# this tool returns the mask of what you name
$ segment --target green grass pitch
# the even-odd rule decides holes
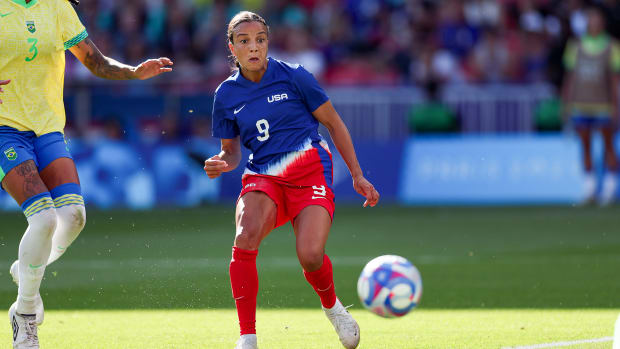
[[[558,207],[504,208],[410,208],[390,206],[371,208],[339,206],[327,249],[333,261],[337,294],[346,305],[350,304],[363,332],[361,348],[497,348],[613,336],[613,323],[620,312],[620,213],[616,208],[606,209]],[[46,323],[39,329],[43,348],[233,348],[238,332],[227,272],[234,230],[232,205],[181,210],[89,212],[86,229],[64,257],[48,268],[41,292],[46,306]],[[338,339],[320,310],[319,300],[305,281],[295,255],[294,238],[290,225],[273,232],[263,243],[258,258],[260,283],[258,321],[259,343],[262,348],[339,348]],[[382,319],[363,310],[356,295],[356,281],[365,262],[381,254],[401,254],[419,267],[425,285],[420,307],[402,319]],[[25,226],[23,215],[0,213],[0,308],[8,309],[17,292],[7,271],[16,256],[18,243]],[[10,325],[0,326],[0,348],[10,347]],[[570,348],[611,348],[611,342],[576,345]]]

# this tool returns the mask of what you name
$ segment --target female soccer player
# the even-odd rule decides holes
[[[311,74],[299,65],[289,64],[267,57],[269,29],[264,19],[256,14],[244,11],[237,14],[230,22],[228,28],[229,48],[235,60],[237,71],[216,89],[213,111],[213,136],[221,139],[221,152],[205,161],[205,171],[211,179],[237,167],[241,159],[240,141],[253,152],[246,166],[236,210],[236,233],[230,266],[231,286],[237,309],[241,333],[236,349],[257,349],[255,322],[258,281],[256,259],[260,242],[275,228],[291,221],[295,232],[297,255],[307,280],[319,296],[324,310],[346,348],[357,348],[360,336],[358,325],[335,296],[331,261],[324,251],[334,212],[334,195],[332,191],[332,158],[326,143],[318,133],[318,122],[326,126],[351,173],[355,190],[366,198],[364,205],[376,206],[380,196],[371,183],[365,179],[358,163],[349,133],[323,90]]]
[[[38,348],[37,326],[43,322],[43,306],[39,290],[45,267],[60,257],[79,234],[85,223],[85,210],[77,171],[63,136],[65,121],[63,90],[65,63],[65,50],[69,49],[96,76],[108,79],[147,79],[169,71],[172,63],[168,58],[149,60],[135,67],[122,64],[103,55],[92,42],[70,3],[66,0],[0,0],[0,76],[8,80],[2,80],[3,93],[0,108],[0,183],[22,208],[29,225],[19,245],[19,259],[11,268],[11,274],[19,286],[17,300],[10,308],[9,315],[13,330],[13,348]]]

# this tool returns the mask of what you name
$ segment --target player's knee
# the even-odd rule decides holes
[[[54,208],[50,208],[33,215],[29,220],[29,225],[33,232],[39,235],[44,239],[51,239],[57,226],[57,220],[56,211]]]
[[[85,226],[86,220],[86,216],[85,207],[81,205],[72,205],[66,206],[62,210],[58,210],[58,217],[69,227],[71,231],[81,232]]]
[[[253,250],[258,249],[261,240],[262,232],[262,226],[258,219],[253,219],[246,215],[240,221],[237,226],[236,234],[235,239],[235,246],[244,249],[249,250]]]
[[[263,237],[268,229],[266,219],[258,212],[254,212],[243,211],[238,218],[235,240],[235,246],[244,249],[254,250],[258,248]]]
[[[245,250],[255,250],[259,247],[261,240],[261,235],[262,235],[258,229],[253,229],[249,227],[239,227],[237,231],[234,242],[235,246]]]
[[[309,249],[304,251],[299,251],[298,257],[301,265],[304,270],[309,272],[314,271],[320,269],[323,263],[324,250],[311,250]]]

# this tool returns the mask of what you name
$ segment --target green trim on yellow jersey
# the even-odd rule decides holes
[[[37,3],[37,0],[33,0],[28,3],[27,4],[25,0],[10,0],[13,2],[26,8],[29,8],[33,6]]]
[[[64,49],[66,50],[76,45],[88,37],[88,34],[86,28],[85,30],[73,38],[69,40],[64,43]]]

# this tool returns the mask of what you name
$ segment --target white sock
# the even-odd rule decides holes
[[[52,236],[57,224],[56,210],[53,207],[39,212],[27,218],[29,225],[21,240],[19,247],[19,284],[17,304],[17,312],[21,314],[35,314],[35,298],[39,291],[40,285],[44,274],[46,263],[49,257],[51,249]]]
[[[51,264],[63,255],[67,249],[77,237],[84,227],[86,219],[85,207],[82,205],[69,205],[56,208],[56,212],[58,223],[55,231],[53,235],[51,253],[47,262],[47,265]]]
[[[587,172],[585,175],[583,184],[584,196],[585,199],[588,200],[593,198],[596,192],[597,183],[595,174],[592,172]]]
[[[603,181],[600,200],[602,204],[609,204],[615,200],[616,194],[618,186],[618,179],[616,174],[612,172],[609,172],[605,174]]]

